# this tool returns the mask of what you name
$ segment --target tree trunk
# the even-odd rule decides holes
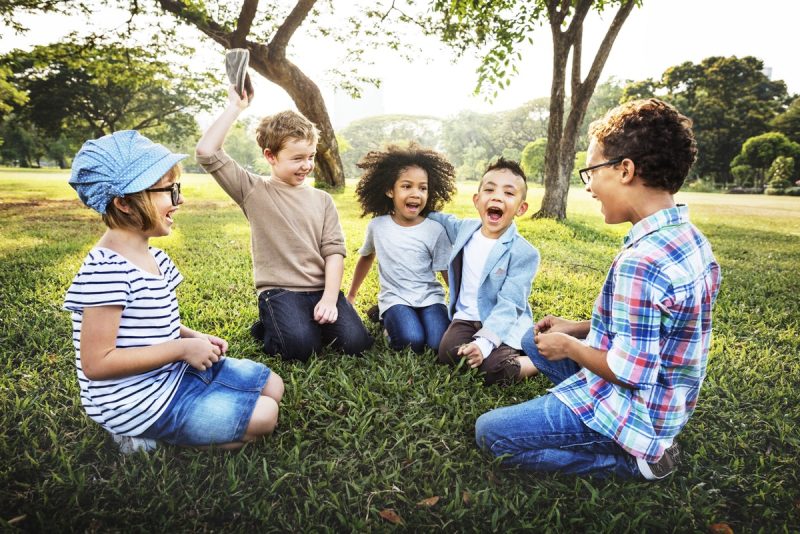
[[[565,17],[570,13],[568,3],[549,0],[548,5],[548,18],[550,23],[554,49],[547,151],[545,158],[545,192],[540,209],[532,217],[565,219],[570,179],[574,165],[578,132],[590,100],[614,42],[624,22],[634,6],[634,0],[626,0],[619,8],[597,52],[585,80],[581,80],[582,28],[585,17],[592,5],[592,0],[579,0],[572,8],[572,20],[566,30],[562,30]],[[572,50],[571,95],[571,106],[565,124],[564,120],[566,73],[566,62]]]
[[[315,162],[315,177],[330,188],[341,189],[344,185],[344,172],[334,131],[321,93],[317,85],[286,57],[286,48],[291,37],[310,12],[317,0],[298,0],[292,11],[280,25],[268,45],[246,40],[255,16],[258,0],[243,0],[235,30],[230,31],[214,20],[212,15],[206,12],[201,13],[202,7],[188,4],[185,0],[158,0],[163,10],[173,13],[184,22],[193,25],[226,49],[235,48],[247,48],[250,52],[250,66],[257,72],[286,91],[292,99],[300,112],[316,125],[320,133]]]

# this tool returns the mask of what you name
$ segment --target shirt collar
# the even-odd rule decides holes
[[[679,204],[674,207],[660,210],[636,223],[630,230],[624,239],[624,247],[628,247],[632,246],[646,236],[663,228],[687,223],[689,222],[688,207],[684,204]]]

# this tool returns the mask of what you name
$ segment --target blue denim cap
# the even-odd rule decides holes
[[[175,154],[162,145],[151,141],[134,130],[124,130],[85,142],[74,158],[69,183],[77,192],[81,200],[89,207],[103,215],[114,197],[123,197],[127,194],[139,192],[152,186],[176,164],[188,156],[185,154]]]

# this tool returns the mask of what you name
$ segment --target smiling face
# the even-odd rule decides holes
[[[482,178],[479,192],[473,196],[473,202],[482,222],[482,232],[484,236],[494,239],[499,238],[512,223],[515,216],[521,216],[527,211],[528,205],[525,199],[525,182],[523,178],[514,174],[508,169],[497,169],[487,172]]]
[[[386,192],[386,196],[392,199],[394,208],[391,216],[396,223],[402,226],[412,226],[420,223],[423,219],[421,213],[427,203],[428,195],[428,176],[425,170],[416,166],[401,170],[392,188]]]
[[[293,138],[289,138],[275,155],[268,148],[264,149],[264,154],[272,169],[272,178],[291,186],[297,186],[302,185],[307,177],[314,170],[314,159],[316,152],[316,143],[309,140]]]
[[[631,219],[625,200],[625,192],[621,181],[624,164],[618,164],[599,167],[590,171],[590,179],[585,188],[593,197],[601,203],[601,212],[604,216],[606,224],[615,224],[628,221]],[[601,147],[593,137],[587,150],[586,166],[590,167],[607,161]]]
[[[146,232],[147,237],[160,237],[169,235],[174,221],[173,217],[181,205],[184,201],[183,194],[179,195],[177,207],[172,204],[172,197],[170,191],[160,191],[158,192],[148,192],[150,199],[154,208],[155,215],[154,224],[150,230]],[[177,179],[176,175],[167,174],[154,184],[151,188],[163,188],[171,186]]]

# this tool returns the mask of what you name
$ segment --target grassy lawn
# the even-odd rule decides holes
[[[240,531],[380,531],[393,529],[468,531],[708,531],[712,524],[727,523],[735,531],[796,532],[800,525],[800,275],[800,198],[681,193],[678,199],[689,204],[693,219],[710,239],[724,272],[707,375],[696,413],[681,435],[684,463],[676,475],[658,484],[537,475],[500,467],[478,452],[473,443],[474,421],[483,412],[541,395],[548,386],[544,377],[504,389],[482,387],[479,376],[434,364],[434,355],[390,352],[382,339],[363,359],[326,352],[305,365],[285,363],[261,353],[246,331],[257,315],[250,263],[248,229],[243,216],[208,176],[190,175],[183,177],[185,198],[173,235],[153,242],[167,251],[186,277],[178,292],[184,324],[229,339],[232,355],[264,361],[284,378],[286,386],[279,427],[273,436],[233,454],[162,447],[150,455],[121,456],[104,430],[88,419],[80,405],[68,313],[61,309],[64,293],[88,250],[104,230],[98,216],[80,204],[64,173],[0,170],[0,421],[0,528],[30,531]],[[584,191],[572,190],[567,222],[519,220],[520,231],[540,250],[543,259],[530,300],[536,317],[551,313],[586,319],[627,226],[604,226],[597,205]],[[344,284],[347,288],[367,221],[360,218],[351,183],[345,193],[335,196],[347,237],[348,254]],[[472,216],[471,196],[476,184],[465,183],[450,209],[458,215]],[[362,315],[377,299],[377,274],[373,271],[362,288],[358,307]],[[397,527],[379,515],[391,508],[403,519]],[[530,190],[531,212],[539,205],[542,189]],[[432,507],[419,502],[437,496]]]

